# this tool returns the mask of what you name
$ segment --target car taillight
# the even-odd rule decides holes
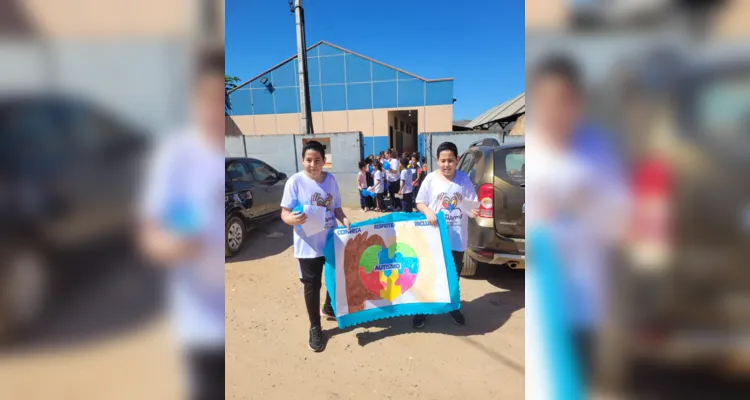
[[[644,269],[657,269],[666,267],[669,261],[672,236],[672,212],[674,184],[673,172],[668,162],[658,158],[652,158],[640,163],[635,172],[633,183],[634,206],[635,204],[633,223],[633,251],[635,266]]]
[[[494,218],[494,186],[491,184],[483,184],[478,191],[478,197],[480,204],[479,212],[478,216],[484,218]]]

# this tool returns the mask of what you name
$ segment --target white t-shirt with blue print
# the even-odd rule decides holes
[[[304,231],[296,226],[293,230],[294,240],[294,258],[313,258],[322,257],[328,232],[337,226],[334,210],[341,207],[341,198],[338,185],[332,173],[327,173],[322,183],[318,183],[303,172],[298,172],[290,177],[285,186],[281,203],[281,207],[292,210],[299,205],[309,205],[326,207],[326,230],[311,236],[306,235]]]
[[[224,186],[224,155],[220,150],[216,150],[197,133],[191,131],[169,138],[157,147],[147,177],[141,204],[142,218],[156,222],[177,235],[194,236],[199,239],[202,249],[197,258],[169,267],[167,284],[169,305],[176,326],[179,343],[187,347],[212,347],[223,346],[225,333],[225,298],[223,257],[224,251],[224,221],[219,217],[223,208],[222,193]]]
[[[456,251],[465,251],[467,247],[468,235],[468,213],[464,212],[459,206],[462,201],[466,199],[476,202],[478,197],[473,184],[467,174],[461,171],[457,171],[453,181],[447,181],[438,176],[442,172],[434,171],[426,176],[416,197],[416,203],[423,203],[436,213],[443,212],[449,231],[451,250]]]

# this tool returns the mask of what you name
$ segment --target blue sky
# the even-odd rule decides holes
[[[510,99],[525,90],[525,41],[524,0],[381,0],[373,1],[351,0],[304,0],[308,46],[323,40],[429,79],[454,77],[454,119],[472,119],[490,108]],[[238,76],[244,81],[266,70],[296,53],[295,21],[285,0],[226,0],[226,68],[229,75]]]

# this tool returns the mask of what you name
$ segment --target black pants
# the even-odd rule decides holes
[[[386,211],[385,202],[385,192],[382,192],[377,194],[377,206],[380,211]]]
[[[400,204],[398,203],[396,199],[396,195],[400,190],[400,181],[395,181],[397,182],[389,182],[388,184],[388,188],[391,200],[391,204],[394,209],[396,208],[400,208]]]
[[[225,348],[222,346],[214,349],[194,349],[188,351],[188,359],[190,371],[191,389],[190,400],[207,400],[224,399],[225,393]]]
[[[413,193],[404,193],[403,195],[402,193],[402,198],[401,203],[402,211],[409,213],[411,213],[414,207],[413,202]]]
[[[594,351],[595,335],[592,331],[585,329],[576,329],[573,333],[573,342],[576,354],[579,359],[579,363],[581,370],[581,378],[586,384],[590,384],[592,380],[594,372]]]
[[[462,251],[452,251],[452,254],[455,262],[457,274],[460,276],[461,273],[463,268],[464,260],[464,252]]]
[[[301,278],[304,288],[304,297],[308,315],[311,326],[320,326],[321,320],[319,306],[320,308],[320,290],[322,286],[322,278],[325,261],[324,257],[309,259],[298,259],[300,267]],[[327,292],[324,308],[328,311],[332,312],[331,300],[330,296]]]
[[[360,194],[360,205],[362,209],[366,209],[367,207],[367,197],[361,193]]]

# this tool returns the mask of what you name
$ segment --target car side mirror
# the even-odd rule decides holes
[[[287,178],[287,174],[282,172],[279,172],[277,175],[277,179],[279,180],[283,180]]]

